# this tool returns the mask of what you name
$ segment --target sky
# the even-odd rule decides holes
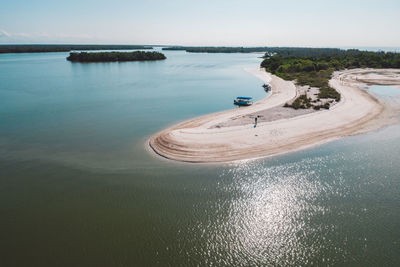
[[[263,0],[201,0],[150,0],[116,0],[112,1],[98,0],[2,0],[0,6],[0,44],[14,43],[111,44],[130,44],[208,46],[297,46],[320,47],[358,47],[362,46],[389,47],[400,47],[400,0],[359,1],[355,0],[281,0],[277,1]]]

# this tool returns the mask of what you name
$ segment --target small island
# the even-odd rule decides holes
[[[137,61],[149,61],[162,60],[167,59],[165,55],[159,52],[152,52],[136,51],[131,52],[100,52],[92,53],[82,52],[78,53],[72,52],[66,59],[72,62],[116,62]]]

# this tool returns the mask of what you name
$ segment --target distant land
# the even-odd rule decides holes
[[[132,52],[105,52],[89,53],[85,52],[77,53],[70,53],[70,56],[67,57],[67,60],[74,62],[112,62],[135,61],[147,61],[162,60],[166,59],[165,55],[159,52],[153,52],[136,51]]]
[[[163,50],[180,50],[193,53],[277,53],[284,54],[288,55],[295,52],[297,56],[306,56],[311,53],[314,55],[326,55],[334,55],[346,51],[338,48],[319,48],[297,47],[194,47],[176,46],[171,47],[164,47]]]
[[[152,49],[155,47],[162,47],[162,50],[183,51],[194,53],[275,53],[281,53],[294,51],[298,54],[303,52],[303,56],[307,55],[311,50],[313,54],[319,53],[324,56],[331,54],[335,55],[341,51],[352,50],[355,49],[349,47],[343,48],[324,48],[302,47],[241,47],[201,46],[179,46],[157,45],[119,45],[115,44],[113,45],[91,44],[0,44],[0,53],[24,53],[47,52],[64,52],[88,50],[139,50]],[[382,49],[374,47],[361,47],[357,50],[380,52]],[[387,48],[386,52],[399,52],[400,48]]]
[[[68,45],[64,44],[60,45],[50,44],[31,44],[27,45],[17,44],[12,45],[0,45],[0,53],[25,53],[48,52],[67,52],[77,50],[117,50],[148,49],[154,49],[150,46],[138,45]]]
[[[336,54],[340,51],[353,50],[380,52],[384,51],[387,52],[400,52],[400,47],[347,47],[327,48],[305,47],[281,47],[277,46],[265,47],[242,47],[214,46],[168,46],[163,48],[163,50],[178,50],[194,53],[263,53],[267,52],[274,53],[282,52],[295,51],[299,55],[300,52],[306,54],[312,51],[314,54],[318,51],[325,55],[332,54]]]

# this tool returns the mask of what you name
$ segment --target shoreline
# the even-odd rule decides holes
[[[249,116],[245,122],[245,117],[260,112],[267,115],[269,110],[279,107],[288,101],[296,97],[296,87],[293,82],[284,80],[260,69],[248,71],[262,80],[271,84],[271,94],[249,107],[234,109],[206,115],[185,121],[164,130],[151,137],[148,144],[155,153],[165,158],[178,161],[197,163],[219,163],[241,160],[261,158],[291,152],[321,144],[344,137],[377,129],[389,124],[388,110],[383,103],[362,89],[366,84],[359,81],[359,78],[374,72],[380,72],[372,78],[368,76],[372,84],[378,84],[382,81],[386,80],[385,73],[398,72],[399,76],[391,79],[392,83],[400,84],[400,70],[393,70],[355,69],[335,72],[329,84],[342,94],[342,100],[328,110],[314,112],[298,115],[290,108],[286,108],[287,112],[294,112],[285,118],[258,123],[256,129],[249,122]],[[235,121],[231,125],[228,121]]]

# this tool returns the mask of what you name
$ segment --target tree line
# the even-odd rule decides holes
[[[98,52],[94,53],[80,52],[81,53],[72,52],[66,59],[72,62],[111,62],[134,61],[147,61],[162,60],[166,59],[165,55],[159,52],[153,52],[136,51],[132,52]]]
[[[135,45],[53,45],[47,44],[41,45],[36,44],[32,45],[0,45],[0,53],[26,53],[49,52],[67,52],[77,50],[134,50],[138,49],[142,50],[147,49],[152,49],[154,48],[149,46]]]
[[[174,51],[176,50],[180,50],[192,53],[242,53],[261,52],[267,52],[267,51],[265,47],[254,47],[250,48],[242,47],[189,47],[179,46],[175,46],[173,47],[166,47],[161,49],[166,50],[170,50]]]
[[[165,50],[182,50],[187,52],[196,53],[253,53],[257,52],[266,53],[269,55],[278,54],[278,53],[283,56],[290,56],[288,55],[297,56],[303,56],[318,55],[323,56],[334,55],[344,50],[336,48],[315,48],[293,47],[197,47],[175,46],[162,48]]]

